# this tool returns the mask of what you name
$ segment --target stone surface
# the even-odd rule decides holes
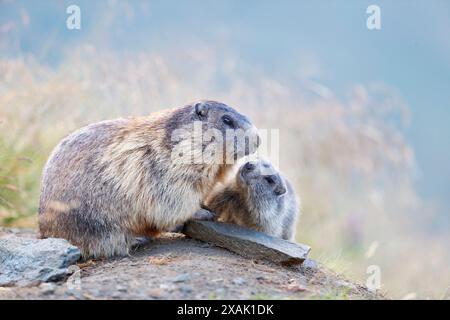
[[[57,281],[62,279],[67,276],[69,266],[77,262],[80,257],[80,253],[79,249],[63,239],[57,239],[53,238],[45,239],[37,239],[22,237],[12,234],[3,234],[0,238],[0,286],[24,286],[35,285],[44,282]]]
[[[312,274],[318,271],[319,269],[319,264],[315,261],[308,258],[306,259],[305,259],[300,267],[300,270],[303,272],[308,272],[308,273]]]
[[[236,277],[238,278],[234,278],[232,281],[232,283],[238,285],[242,285],[246,284],[246,280],[245,279],[241,277]]]
[[[172,282],[176,283],[185,282],[189,280],[190,280],[191,277],[190,274],[186,273],[182,273],[184,274],[181,274],[175,277],[172,281]]]
[[[189,237],[210,243],[227,249],[248,258],[263,259],[278,263],[287,264],[301,264],[306,258],[310,250],[310,247],[302,244],[298,244],[278,238],[273,237],[263,233],[231,224],[206,221],[196,220],[191,220],[185,224],[183,231]]]

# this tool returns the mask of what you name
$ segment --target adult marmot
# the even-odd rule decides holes
[[[273,236],[293,241],[295,237],[296,218],[299,208],[299,201],[290,183],[278,172],[273,167],[269,161],[259,160],[246,163],[240,167],[236,177],[214,192],[205,202],[205,207],[216,214],[216,218],[220,221],[236,224],[263,232]]]
[[[84,127],[62,140],[52,153],[44,169],[39,210],[39,226],[41,237],[63,237],[81,249],[83,257],[106,257],[126,254],[137,236],[154,236],[192,218],[214,185],[223,179],[233,165],[229,160],[235,160],[256,151],[259,141],[256,129],[247,118],[225,104],[213,101],[204,101],[179,108],[168,110],[142,117],[104,121]],[[202,155],[206,152],[212,153],[211,146],[216,146],[216,162]],[[229,134],[238,131],[245,132],[245,143],[238,143],[239,137]],[[226,138],[215,139],[221,135]]]

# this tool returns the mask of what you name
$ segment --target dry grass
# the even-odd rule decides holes
[[[412,184],[412,174],[415,167],[413,151],[405,141],[401,128],[408,120],[408,109],[394,90],[380,84],[367,87],[357,85],[349,90],[345,99],[314,93],[300,86],[270,78],[227,53],[210,51],[187,51],[170,55],[142,54],[117,55],[87,47],[70,54],[59,67],[52,69],[38,63],[31,58],[0,61],[0,225],[35,227],[41,170],[52,148],[62,136],[79,127],[94,121],[122,116],[147,114],[162,108],[177,106],[202,98],[221,100],[235,106],[242,112],[250,116],[259,128],[280,128],[280,165],[303,199],[303,209],[298,230],[298,240],[312,245],[314,257],[364,282],[368,265],[375,264],[381,266],[383,288],[396,297],[415,292],[420,296],[442,297],[450,282],[448,271],[449,253],[445,246],[449,239],[435,235],[426,226],[433,216],[417,195]]]

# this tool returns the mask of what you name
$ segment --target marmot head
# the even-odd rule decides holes
[[[237,177],[237,183],[240,189],[245,191],[247,195],[251,198],[253,203],[266,203],[275,200],[287,193],[287,187],[284,179],[273,167],[270,162],[261,159],[257,161],[251,161],[246,163],[240,167]]]
[[[195,163],[233,164],[239,159],[256,152],[261,141],[256,128],[247,117],[241,114],[231,107],[225,104],[214,101],[200,101],[184,107],[182,112],[178,114],[177,119],[173,123],[183,125],[176,135],[172,135],[172,141],[177,148],[177,152],[181,150],[177,155],[186,153],[187,149],[191,149],[193,153],[192,157]]]

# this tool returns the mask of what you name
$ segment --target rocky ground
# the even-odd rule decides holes
[[[285,267],[269,262],[247,259],[221,248],[188,238],[180,234],[168,233],[146,245],[136,249],[130,256],[117,259],[80,262],[69,268],[72,275],[63,279],[40,283],[16,284],[0,287],[0,299],[384,299],[381,295],[373,294],[364,287],[335,274],[311,260],[306,260],[302,267]],[[32,238],[36,237],[34,232],[0,229],[0,237],[4,235]]]

